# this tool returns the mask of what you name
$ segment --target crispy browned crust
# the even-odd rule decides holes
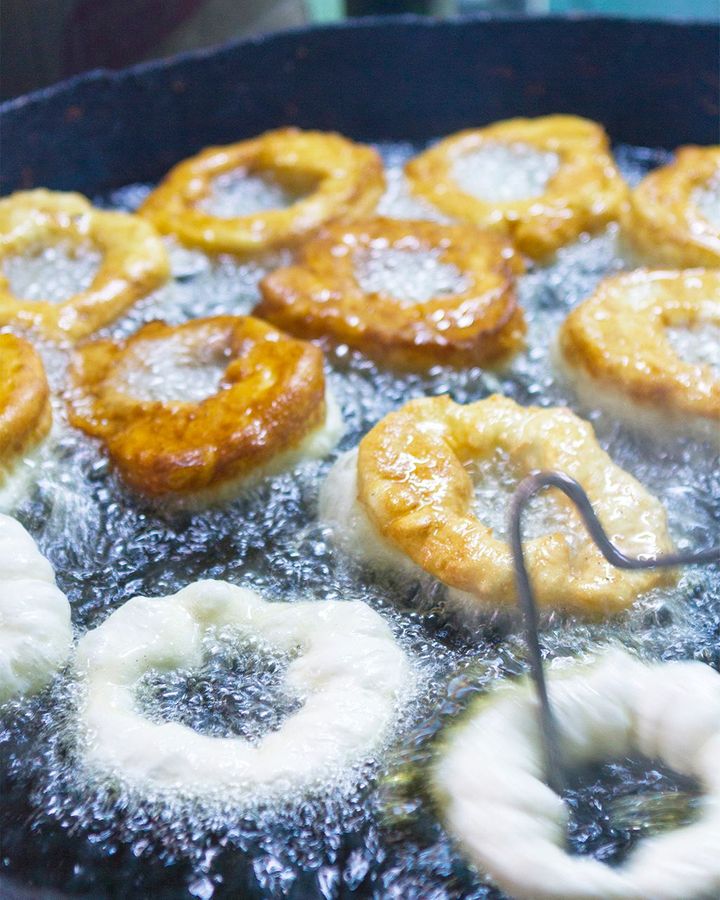
[[[32,449],[50,430],[52,419],[49,388],[41,357],[27,341],[12,334],[0,334],[0,481],[2,477],[2,471],[10,466],[16,457]]]
[[[196,492],[248,475],[280,453],[294,447],[325,419],[325,389],[322,353],[314,346],[287,336],[259,320],[249,317],[220,316],[169,326],[161,322],[151,322],[126,341],[116,343],[106,340],[89,343],[76,351],[71,368],[73,390],[67,403],[71,424],[102,439],[125,481],[136,490],[153,496]],[[200,402],[162,402],[141,400],[125,393],[121,375],[124,368],[140,365],[149,344],[181,340],[192,354],[211,344],[228,358],[221,391]]]
[[[490,528],[482,523],[482,512],[473,513],[473,485],[465,463],[488,458],[499,451],[506,453],[519,478],[537,469],[558,469],[577,479],[584,486],[602,523],[625,552],[652,556],[671,549],[664,507],[633,478],[614,464],[597,442],[590,426],[566,409],[525,408],[498,394],[464,407],[445,397],[416,399],[386,417],[360,442],[358,460],[358,498],[379,533],[426,571],[453,588],[476,596],[484,605],[501,606],[517,602],[510,545],[494,537]],[[525,542],[528,563],[540,604],[593,617],[623,610],[642,592],[676,578],[665,571],[625,572],[609,565],[578,523],[579,543],[573,550],[563,534],[555,532]],[[565,506],[569,502],[560,494],[556,502]]]
[[[4,258],[41,247],[60,243],[93,245],[102,253],[102,262],[90,288],[61,303],[46,301],[28,301],[14,295],[0,267],[0,325],[17,324],[33,329],[53,341],[74,341],[90,334],[113,321],[137,301],[165,282],[170,274],[168,257],[161,239],[150,224],[137,216],[95,209],[79,194],[55,192],[40,189],[14,194],[0,202],[0,265]]]
[[[511,237],[517,248],[532,258],[546,257],[584,232],[595,232],[609,222],[620,218],[627,201],[628,190],[611,157],[607,137],[601,126],[591,121],[573,116],[553,115],[531,119],[516,118],[496,123],[481,129],[465,130],[444,139],[408,163],[406,172],[412,190],[452,217],[484,227],[492,228]],[[504,202],[486,202],[461,190],[452,175],[453,162],[460,156],[484,145],[500,143],[523,143],[560,156],[560,169],[550,180],[543,196]]]
[[[720,230],[705,218],[691,201],[692,191],[714,178],[720,178],[720,146],[704,147],[688,146],[679,149],[673,162],[648,174],[632,193],[629,210],[624,223],[626,235],[634,246],[649,262],[681,268],[694,267],[720,267]]]
[[[423,370],[439,364],[459,366],[500,364],[524,344],[525,321],[516,299],[514,272],[523,271],[522,262],[507,240],[471,226],[372,218],[351,225],[335,224],[302,247],[297,264],[271,273],[261,283],[262,300],[254,312],[296,335],[308,338],[328,338],[337,343],[346,343],[386,366],[399,369]],[[470,282],[468,289],[459,294],[434,297],[424,302],[407,301],[384,293],[365,294],[355,276],[355,253],[381,241],[389,247],[440,251],[442,262],[455,265]]]
[[[572,370],[579,370],[598,385],[597,402],[602,406],[603,388],[609,388],[646,407],[652,407],[661,416],[689,421],[689,417],[702,419],[720,429],[720,381],[709,365],[696,365],[683,361],[674,350],[665,333],[668,326],[693,326],[705,322],[720,325],[720,270],[657,271],[641,269],[604,279],[591,297],[570,313],[560,330],[559,349],[565,364]]]
[[[245,255],[295,244],[328,223],[340,219],[350,220],[372,212],[385,187],[381,157],[370,147],[352,142],[338,134],[286,128],[268,132],[258,137],[227,146],[210,148],[176,165],[145,201],[138,212],[154,222],[161,232],[175,235],[184,243],[212,253],[224,252]],[[208,214],[197,208],[198,202],[210,192],[212,182],[220,173],[244,168],[251,172],[270,172],[283,184],[294,190],[310,192],[306,196],[284,209],[225,219]]]

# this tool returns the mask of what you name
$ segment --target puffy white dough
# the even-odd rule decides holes
[[[413,668],[383,619],[362,602],[267,602],[254,592],[221,581],[204,581],[190,585],[173,596],[154,599],[138,597],[126,603],[78,643],[77,666],[86,677],[87,691],[79,713],[86,734],[85,755],[88,765],[138,787],[177,790],[185,794],[232,793],[252,798],[308,786],[336,777],[339,768],[367,757],[384,740],[393,722],[401,695],[413,685]],[[253,744],[241,737],[211,737],[174,722],[156,723],[145,717],[135,704],[136,684],[149,669],[194,668],[203,662],[203,638],[211,628],[231,628],[294,655],[284,676],[288,690],[302,699],[302,706],[285,720],[280,728]]]
[[[355,558],[369,563],[375,567],[419,577],[425,573],[407,555],[394,547],[374,526],[358,499],[357,469],[358,461],[358,448],[356,447],[340,455],[329,471],[320,489],[319,504],[319,515],[321,522],[332,530],[334,539],[344,550]]]
[[[698,662],[647,664],[624,652],[612,651],[591,666],[577,664],[550,672],[549,692],[565,756],[575,763],[598,761],[635,753],[661,759],[680,772],[697,777],[706,791],[700,820],[692,825],[647,839],[618,867],[612,868],[592,858],[569,855],[564,846],[568,812],[563,802],[543,781],[543,758],[534,693],[527,684],[504,685],[479,702],[451,732],[433,771],[433,786],[442,806],[446,825],[474,862],[517,900],[557,900],[563,898],[594,900],[689,900],[694,897],[719,896],[720,884],[720,674]]]
[[[67,659],[72,641],[70,606],[66,597],[56,586],[52,566],[39,551],[33,539],[18,521],[0,513],[0,703],[19,696],[35,693],[43,688]]]

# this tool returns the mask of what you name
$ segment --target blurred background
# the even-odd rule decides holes
[[[337,21],[347,17],[383,14],[413,13],[441,16],[484,11],[495,14],[534,14],[557,13],[711,20],[720,22],[720,0],[0,0],[0,98],[7,99],[52,83],[82,71],[100,67],[116,68],[194,48],[208,46],[246,35],[260,34],[313,22]]]

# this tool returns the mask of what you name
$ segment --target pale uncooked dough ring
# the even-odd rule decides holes
[[[591,666],[573,664],[569,669],[552,672],[548,684],[565,755],[570,763],[597,762],[635,753],[662,760],[681,774],[698,778],[705,793],[699,820],[692,825],[644,840],[621,866],[614,868],[590,857],[572,856],[564,849],[568,811],[562,800],[542,780],[543,757],[537,720],[535,696],[528,684],[503,686],[476,704],[451,732],[433,771],[433,786],[442,807],[445,824],[474,862],[517,900],[555,900],[559,898],[594,900],[687,900],[698,897],[718,897],[720,887],[720,675],[699,662],[645,664],[623,651],[612,651]]]
[[[19,696],[35,693],[45,686],[68,656],[72,640],[70,608],[67,598],[56,586],[52,566],[39,551],[33,539],[18,521],[0,513],[0,703]]]
[[[189,795],[231,791],[247,798],[306,787],[334,778],[341,767],[367,757],[385,739],[394,719],[399,699],[412,683],[412,667],[383,619],[362,602],[266,602],[254,592],[220,581],[195,582],[173,596],[153,599],[138,597],[126,603],[78,643],[77,664],[87,681],[87,692],[79,713],[87,736],[85,755],[88,764],[139,788],[174,789]],[[255,637],[281,650],[295,653],[284,678],[289,691],[305,700],[299,710],[253,745],[242,737],[210,737],[175,722],[156,723],[145,717],[135,704],[137,682],[151,669],[168,670],[197,667],[203,663],[203,636],[212,628],[231,629]]]

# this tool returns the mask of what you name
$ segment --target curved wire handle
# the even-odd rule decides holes
[[[679,552],[648,558],[635,558],[627,556],[611,542],[593,509],[587,494],[579,483],[561,472],[542,471],[527,477],[520,483],[511,500],[509,519],[510,527],[510,539],[518,597],[523,617],[531,671],[539,702],[539,718],[545,757],[547,781],[550,787],[558,793],[562,790],[564,781],[561,755],[556,725],[548,697],[539,638],[539,622],[538,609],[526,565],[522,537],[522,516],[531,498],[547,487],[554,487],[562,491],[576,506],[591,537],[607,561],[618,568],[633,570],[707,564],[720,561],[720,546],[692,552]]]

